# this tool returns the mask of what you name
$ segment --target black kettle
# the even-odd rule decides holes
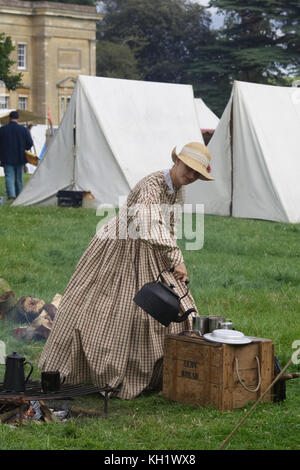
[[[136,304],[146,312],[149,314],[163,325],[168,327],[171,322],[181,323],[186,319],[190,313],[197,311],[193,308],[189,309],[181,315],[179,315],[180,309],[180,302],[188,293],[188,287],[186,292],[181,298],[174,290],[175,285],[167,285],[159,280],[162,273],[166,271],[173,272],[174,268],[169,269],[171,270],[163,270],[158,276],[157,280],[154,282],[146,283],[140,290],[133,299]],[[189,282],[189,280],[185,280],[186,286]]]
[[[4,382],[3,387],[5,391],[24,392],[25,390],[25,385],[32,373],[33,369],[32,364],[28,361],[25,362],[25,358],[13,351],[13,354],[6,356],[6,364]],[[24,368],[25,364],[29,364],[31,367],[31,369],[25,380]]]

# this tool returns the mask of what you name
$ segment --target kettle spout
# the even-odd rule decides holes
[[[195,312],[197,311],[193,308],[190,309],[185,312],[175,320],[176,323],[180,323],[186,320],[189,315],[193,312]]]

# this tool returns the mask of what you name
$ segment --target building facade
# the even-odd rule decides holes
[[[16,62],[11,68],[12,74],[22,72],[23,87],[13,91],[4,90],[1,94],[0,101],[0,107],[6,107],[12,109],[27,109],[40,116],[45,123],[50,115],[53,125],[58,125],[62,118],[72,93],[78,75],[96,75],[96,22],[102,19],[102,15],[97,14],[95,7],[65,4],[44,1],[36,2],[17,0],[0,0],[0,31],[11,38],[15,48],[10,58]]]

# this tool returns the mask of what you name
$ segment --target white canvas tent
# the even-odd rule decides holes
[[[189,187],[189,195],[192,199],[197,193],[204,205],[205,213],[295,223],[300,223],[300,90],[296,88],[271,86],[237,81],[234,84],[231,96],[217,128],[208,146],[212,155],[212,175],[217,179],[204,187],[199,181]]]
[[[192,86],[87,76],[79,76],[69,105],[58,130],[39,166],[13,205],[47,205],[56,203],[56,195],[59,190],[72,190],[90,191],[95,198],[95,208],[100,204],[111,204],[115,206],[119,205],[119,196],[126,196],[141,178],[154,171],[172,166],[171,151],[175,145],[181,146],[190,141],[203,141],[195,109],[193,90]]]
[[[217,116],[205,103],[201,98],[195,98],[195,103],[196,111],[201,130],[203,132],[207,131],[209,132],[213,132],[216,128],[217,127],[219,122],[219,118]]]
[[[33,150],[38,156],[39,157],[42,151],[44,145],[46,141],[46,134],[48,127],[48,125],[39,124],[37,125],[33,125],[33,126],[30,131],[34,144]]]
[[[31,150],[39,157],[46,142],[46,134],[48,126],[43,124],[39,124],[37,125],[33,125],[30,131],[32,139],[34,144]],[[28,173],[33,174],[36,170],[37,167],[29,163],[26,164]]]

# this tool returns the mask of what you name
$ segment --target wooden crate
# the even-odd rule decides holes
[[[163,369],[163,395],[171,400],[203,406],[210,406],[223,410],[229,410],[242,407],[249,402],[255,402],[264,392],[274,379],[274,347],[271,340],[260,338],[251,338],[254,342],[244,345],[229,345],[186,336],[168,335],[165,339],[165,347]],[[259,357],[261,376],[261,384],[258,392],[250,392],[241,385],[236,372],[236,357],[238,360],[238,371],[240,378],[248,389],[254,390],[258,383],[258,366],[255,356]],[[266,402],[272,401],[272,391],[270,390],[262,400]]]

